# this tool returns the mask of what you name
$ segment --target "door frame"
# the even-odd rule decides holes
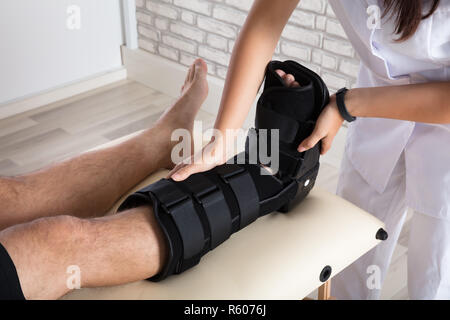
[[[138,49],[138,34],[137,29],[136,8],[136,4],[135,0],[122,0],[123,19],[123,23],[125,36],[125,40],[127,48],[132,49]]]

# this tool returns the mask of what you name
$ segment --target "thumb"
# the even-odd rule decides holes
[[[181,162],[179,163],[167,174],[166,178],[168,179],[173,178],[171,177],[179,171],[179,170],[187,165],[186,163]]]
[[[308,150],[314,147],[322,138],[321,134],[320,136],[315,130],[310,136],[302,141],[297,150],[299,151],[297,152],[303,152]]]

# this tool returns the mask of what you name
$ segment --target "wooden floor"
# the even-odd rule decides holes
[[[173,103],[174,99],[152,89],[132,81],[124,80],[35,110],[0,121],[0,175],[9,176],[26,173],[46,166],[55,161],[74,156],[89,149],[126,135],[149,127],[156,121],[164,110]],[[409,227],[408,221],[400,237],[382,293],[382,299],[407,299],[406,272],[407,243]],[[334,193],[337,185],[339,165],[338,161],[331,160],[322,163],[317,185]],[[201,110],[197,119],[203,121],[203,127],[207,128],[213,126],[214,116]],[[343,140],[335,142],[334,148],[343,148]]]
[[[31,171],[42,167],[56,161],[72,156],[101,144],[149,127],[156,121],[165,109],[173,103],[174,99],[154,90],[137,83],[126,80],[105,87],[10,118],[0,120],[0,175],[14,175]],[[197,118],[210,126],[215,117],[202,111]]]

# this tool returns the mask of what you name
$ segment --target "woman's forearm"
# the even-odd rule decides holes
[[[255,0],[252,8],[235,44],[229,67],[218,115],[216,120],[215,127],[223,132],[227,129],[236,129],[241,127],[247,116],[248,112],[251,107],[263,78],[266,65],[272,56],[283,29],[292,12],[298,4],[299,0],[283,0],[283,5],[279,1],[267,0]]]
[[[450,82],[432,82],[430,83],[386,87],[364,88],[358,88],[350,90],[346,95],[345,102],[348,110],[350,114],[356,117],[388,118],[393,119],[412,121],[416,122],[446,124],[450,123]]]

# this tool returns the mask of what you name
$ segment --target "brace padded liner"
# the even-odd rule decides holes
[[[257,132],[260,129],[279,129],[280,147],[280,168],[281,174],[299,178],[318,163],[320,155],[320,143],[313,148],[300,154],[296,149],[299,144],[312,133],[317,119],[323,109],[329,103],[329,93],[322,79],[314,72],[293,61],[273,61],[267,65],[264,91],[258,101],[255,123]],[[282,79],[275,70],[280,69],[293,75],[301,86],[295,88],[287,87]]]

